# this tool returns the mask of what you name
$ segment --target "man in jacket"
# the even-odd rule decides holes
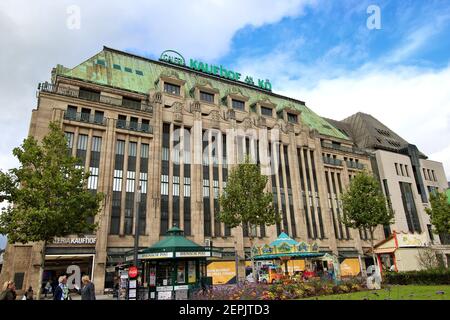
[[[69,296],[69,292],[67,284],[67,277],[65,276],[60,276],[58,280],[59,284],[56,288],[54,292],[54,300],[68,300]]]

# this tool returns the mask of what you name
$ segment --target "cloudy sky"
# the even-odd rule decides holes
[[[175,49],[185,56],[223,64],[247,74],[271,80],[273,91],[306,101],[307,105],[320,115],[340,120],[358,111],[370,113],[435,160],[443,162],[450,181],[450,1],[374,1],[289,0],[285,1],[260,0],[238,1],[223,0],[197,1],[99,1],[1,0],[0,5],[0,135],[0,169],[11,168],[17,164],[11,153],[12,148],[20,144],[27,133],[32,109],[36,106],[36,90],[38,82],[50,80],[51,68],[58,64],[73,67],[101,50],[104,45],[156,59],[164,49]],[[366,26],[371,14],[366,11],[371,4],[380,7],[381,29],[370,29]]]

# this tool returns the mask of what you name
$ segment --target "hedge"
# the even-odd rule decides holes
[[[418,271],[396,272],[386,272],[384,275],[384,282],[388,284],[407,285],[412,284],[433,285],[450,284],[450,269],[437,269],[435,270],[422,270]]]

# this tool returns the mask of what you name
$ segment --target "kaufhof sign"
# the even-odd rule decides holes
[[[250,76],[244,76],[240,73],[231,69],[227,69],[221,65],[216,65],[193,59],[189,59],[189,65],[187,65],[185,60],[183,56],[179,53],[173,50],[165,50],[161,55],[159,59],[161,61],[189,68],[193,70],[216,76],[230,80],[242,82],[259,88],[268,91],[272,91],[272,85],[268,79],[263,80],[259,79],[256,81]]]
[[[53,239],[53,244],[77,245],[95,245],[96,243],[96,238],[94,237],[58,237]]]

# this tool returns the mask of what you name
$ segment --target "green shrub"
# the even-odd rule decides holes
[[[408,285],[410,284],[433,285],[450,284],[450,270],[446,269],[434,269],[430,270],[411,271],[403,272],[387,272],[383,275],[384,277],[384,282],[388,284]]]

